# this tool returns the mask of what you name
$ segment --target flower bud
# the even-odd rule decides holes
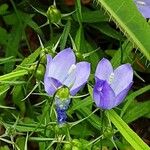
[[[35,63],[33,66],[32,64],[29,68],[29,75],[32,75],[36,67]]]
[[[57,7],[53,5],[49,7],[47,11],[47,17],[49,21],[49,22],[54,23],[58,24],[57,23],[61,20],[61,12],[56,8]]]
[[[83,146],[81,141],[77,139],[74,139],[70,142],[72,143],[68,143],[64,145],[63,150],[83,150]]]
[[[72,150],[82,150],[76,146],[74,146],[73,145]]]
[[[5,4],[1,4],[0,7],[0,15],[2,15],[6,13],[8,8],[8,4],[4,3]]]
[[[32,67],[29,68],[29,74],[31,75],[35,72],[35,76],[37,80],[43,80],[44,75],[45,71],[45,68],[43,64],[39,64],[38,69],[37,67],[36,73],[35,70],[37,66],[38,65],[34,64],[30,66]]]
[[[76,55],[78,61],[82,61],[84,59],[82,54],[79,52],[77,52]]]
[[[5,134],[9,136],[16,135],[17,132],[16,132],[15,128],[11,127],[7,127],[9,128],[6,128]]]
[[[104,138],[108,138],[112,137],[114,133],[113,134],[113,129],[111,127],[107,127],[104,132],[104,134],[103,132]]]
[[[47,59],[45,58],[47,58],[45,53],[43,51],[40,55],[40,63],[42,64],[46,64]]]
[[[79,148],[82,148],[83,146],[82,143],[77,139],[73,139],[72,142],[74,146],[73,147],[74,147],[74,150],[81,150]],[[78,148],[78,149],[77,149]]]
[[[64,143],[63,150],[72,150],[72,147],[70,143],[66,143],[65,145]]]
[[[69,94],[70,96],[70,92],[68,88],[69,87],[62,87],[56,91],[55,100],[56,109],[57,115],[57,120],[59,125],[63,125],[66,121],[67,118],[66,111],[68,109],[70,101]]]
[[[37,80],[42,80],[44,77],[45,69],[44,65],[40,64],[39,65],[36,71],[35,76]]]
[[[69,87],[63,87],[59,89],[58,89],[56,93],[56,97],[57,97],[62,100],[65,100],[69,98],[70,92],[68,88]]]

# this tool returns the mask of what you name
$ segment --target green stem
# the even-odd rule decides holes
[[[49,23],[50,29],[50,40],[52,40],[53,36],[53,30],[52,25],[53,24]]]
[[[102,110],[100,110],[101,122],[101,135],[103,135],[103,129],[104,117],[104,111]],[[100,145],[100,149],[102,150],[103,145],[101,140]]]

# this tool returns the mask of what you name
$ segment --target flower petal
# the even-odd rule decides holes
[[[47,65],[49,66],[50,63],[52,59],[52,56],[48,54],[47,55]]]
[[[49,82],[48,74],[49,70],[49,66],[52,60],[52,59],[51,55],[47,55],[47,61],[46,70],[44,78],[44,87],[46,92],[50,95],[51,95],[51,92],[50,92],[53,88],[52,89],[50,85],[49,87],[50,80]]]
[[[56,108],[57,116],[57,121],[59,125],[61,125],[65,123],[67,118],[66,111],[66,110],[58,108]]]
[[[138,8],[142,15],[146,18],[150,18],[150,1],[148,0],[134,0]]]
[[[130,64],[125,64],[118,67],[118,68],[114,70],[114,78],[111,84],[111,87],[114,91],[116,96],[122,91],[127,88],[130,83],[132,83],[133,79],[133,70]]]
[[[93,97],[95,102],[98,108],[99,107],[103,109],[110,109],[114,107],[115,101],[115,94],[110,86],[106,81],[102,80],[100,80],[98,79],[94,87],[93,92]]]
[[[70,49],[72,48],[68,48],[66,49],[65,49],[57,54],[53,59],[49,66],[49,69],[48,76],[58,80],[62,83],[65,79],[67,76],[67,74],[70,68],[74,63],[75,65],[75,57],[74,52]]]
[[[47,77],[45,74],[44,80],[44,84],[45,90],[48,94],[52,96],[53,94],[54,96],[54,94],[59,87],[63,85],[57,80],[53,78]]]
[[[95,76],[98,77],[94,79],[98,80],[96,79],[98,78],[102,80],[107,80],[105,81],[109,82],[109,78],[111,74],[112,72],[113,74],[113,69],[111,64],[110,61],[104,58],[98,63],[98,65],[97,66]]]
[[[65,80],[63,81],[63,85],[65,85],[70,88],[71,88],[75,81],[76,77],[76,65],[72,65],[69,72]],[[72,66],[75,66],[75,68],[73,67]],[[74,69],[71,69],[72,68]],[[71,70],[72,70],[72,71],[71,72]]]
[[[57,116],[57,120],[59,125],[64,124],[66,121],[67,117],[66,112],[69,106],[70,100],[70,99],[63,100],[63,101],[56,97],[55,96],[55,101]]]
[[[44,78],[44,86],[45,90],[49,95],[53,95],[58,87],[62,85],[61,84],[58,80],[51,78],[48,76],[49,68],[50,65],[52,61],[52,57],[49,55],[47,55],[47,61],[46,70]]]
[[[115,106],[118,106],[125,98],[133,83],[134,82],[130,83],[127,87],[128,88],[126,88],[118,94],[115,100]]]
[[[71,89],[70,90],[71,95],[74,95],[84,86],[88,79],[90,74],[90,63],[86,62],[79,62],[81,63],[77,63],[76,66],[76,78],[74,83]]]

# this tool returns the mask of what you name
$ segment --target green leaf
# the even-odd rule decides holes
[[[96,44],[91,42],[92,41],[88,41],[85,39],[83,27],[84,26],[80,25],[78,30],[77,31],[75,39],[75,44],[78,52],[82,54],[83,56],[89,52],[89,53],[95,50],[96,48]],[[85,58],[85,60],[91,62],[92,70],[93,71],[95,72],[95,69],[99,60],[103,57],[103,51],[102,53],[101,49],[96,51],[95,52],[90,54],[89,56]]]
[[[33,124],[29,124],[28,122],[28,124],[22,123],[23,124],[19,124],[15,125],[15,129],[19,132],[30,132],[35,131],[35,127],[36,128],[36,132],[39,132],[44,130],[44,125],[38,126],[38,129],[37,127],[37,123]],[[10,127],[12,127],[14,125],[12,124],[5,123],[5,126]]]
[[[96,115],[91,113],[93,112],[88,109],[90,108],[85,107],[82,109],[78,110],[78,111],[83,117],[87,117],[87,116],[91,115],[87,120],[91,125],[92,126],[98,130],[100,131],[101,129],[101,119]]]
[[[124,63],[128,58],[133,48],[133,44],[131,43],[127,40],[120,46],[122,47],[118,49],[114,55],[111,61],[111,62],[114,68],[115,67],[116,68],[117,67],[122,63]]]
[[[0,147],[0,150],[10,150],[8,146],[4,145],[6,146]]]
[[[27,22],[27,24],[37,32],[40,36],[44,37],[43,33],[41,29],[35,21],[33,21],[31,17],[30,17]]]
[[[92,85],[91,87],[88,83],[88,90],[91,98],[93,98],[93,90]]]
[[[24,150],[25,144],[25,139],[26,141],[25,137],[19,137],[17,138],[15,143],[16,143],[20,150]]]
[[[24,29],[24,26],[20,23],[19,22],[15,25],[14,25],[10,35],[9,34],[8,41],[6,47],[6,52],[5,57],[9,57],[13,56],[16,57],[18,52],[19,44],[19,43],[21,39],[22,33]],[[4,69],[6,73],[10,72],[10,70],[11,72],[14,66],[15,62],[10,62],[12,63],[8,63],[4,65]]]
[[[8,33],[7,32],[4,28],[0,27],[0,35],[3,35],[1,36],[0,37],[0,44],[2,44],[6,45],[8,37]]]
[[[22,114],[24,114],[26,110],[25,101],[20,101],[24,98],[24,94],[23,89],[21,85],[17,85],[19,86],[14,86],[13,90],[12,91],[12,99],[14,104],[16,104],[19,108]]]
[[[81,50],[81,46],[85,44],[83,44],[84,42],[84,33],[82,25],[80,25],[79,29],[77,31],[75,38],[75,44],[78,52],[79,51]]]
[[[65,48],[67,40],[71,27],[71,22],[69,18],[64,28],[61,38],[60,45],[60,49],[63,50]]]
[[[83,11],[82,12],[82,17],[81,22],[86,23],[94,23],[99,22],[108,21],[108,16],[103,14],[105,13],[104,12],[100,10],[92,11],[88,9],[87,9]],[[78,20],[76,16],[76,14],[73,14],[73,17],[75,21],[79,21]]]
[[[105,112],[107,116],[119,131],[122,135],[131,145],[135,150],[150,150],[149,146],[145,144],[141,138],[126,124],[114,110],[108,110]]]
[[[129,123],[149,113],[150,113],[150,101],[146,101],[146,102],[135,103],[135,105],[130,107],[129,107],[128,111],[124,114],[123,119],[126,123]]]
[[[29,73],[28,72],[27,70],[20,70],[18,71],[13,72],[0,76],[0,81],[5,81],[13,79],[19,77],[23,76]]]
[[[42,48],[38,48],[38,49],[33,52],[35,53],[33,53],[23,60],[21,64],[13,71],[16,71],[21,70],[20,66],[23,67],[28,67],[28,65],[30,65],[36,60],[40,53],[41,49]]]
[[[71,134],[80,138],[83,137],[81,138],[86,138],[93,135],[94,134],[90,127],[88,123],[82,122],[84,123],[78,124],[76,125],[71,128],[70,134]]]
[[[5,58],[0,58],[0,65],[3,64],[7,63],[14,62],[18,61],[19,59],[14,59],[14,57],[12,56]],[[20,60],[21,60],[22,59],[20,59]]]
[[[94,24],[90,25],[90,26],[98,30],[104,34],[112,38],[116,39],[120,41],[123,41],[125,39],[121,33],[117,31],[113,28],[107,23],[103,22],[103,23],[96,24],[92,25]]]
[[[82,9],[81,5],[81,1],[80,0],[76,0],[76,14],[79,24],[81,25],[82,16],[82,12],[81,7]]]
[[[18,20],[16,15],[17,14],[13,13],[12,14],[4,16],[3,17],[4,20],[7,25],[13,25],[17,24]]]
[[[0,7],[0,15],[4,15],[7,11],[8,7],[8,4],[4,3],[5,4],[1,4]]]
[[[150,59],[150,48],[149,50],[150,44],[149,40],[150,38],[150,26],[139,12],[135,4],[132,0],[98,0],[98,1],[102,6],[109,14],[110,16],[117,25],[128,38],[129,39],[136,45],[145,56],[149,61]]]
[[[19,67],[18,67],[13,71],[16,73],[12,73],[14,72],[1,76],[0,75],[0,80],[4,81],[10,79],[15,78],[15,79],[18,77],[23,76],[28,72],[25,70],[23,70]],[[20,66],[25,67],[26,67],[30,64],[34,62],[40,53],[41,49],[42,48],[38,48],[36,51],[26,58],[24,59],[20,65]],[[2,98],[4,93],[8,90],[10,86],[8,85],[4,85],[0,86],[0,100],[3,100],[3,98]],[[18,73],[20,74],[16,74],[17,73]],[[11,74],[11,78],[10,76]],[[15,76],[17,75],[17,77]],[[20,72],[17,72],[18,71]]]
[[[123,116],[123,115],[133,100],[138,96],[144,93],[145,92],[150,90],[150,85],[148,85],[132,93],[126,97],[127,102],[125,104],[121,112],[121,116]]]
[[[72,113],[76,110],[78,110],[85,107],[92,105],[93,101],[91,98],[91,96],[88,96],[88,97],[82,100],[77,100],[77,102],[76,99],[73,100],[76,101],[76,104],[75,102],[73,105],[68,111],[69,113],[73,112]]]

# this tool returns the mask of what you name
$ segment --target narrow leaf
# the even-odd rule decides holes
[[[149,61],[150,59],[150,48],[149,50],[150,44],[149,40],[150,38],[150,26],[139,12],[133,0],[97,0],[108,13],[110,16],[110,17],[117,25],[121,30],[128,38],[131,42],[135,44],[146,57]]]
[[[150,150],[149,146],[145,144],[141,138],[126,124],[114,110],[107,110],[106,113],[107,116],[119,131],[122,135],[131,145],[135,150]]]

